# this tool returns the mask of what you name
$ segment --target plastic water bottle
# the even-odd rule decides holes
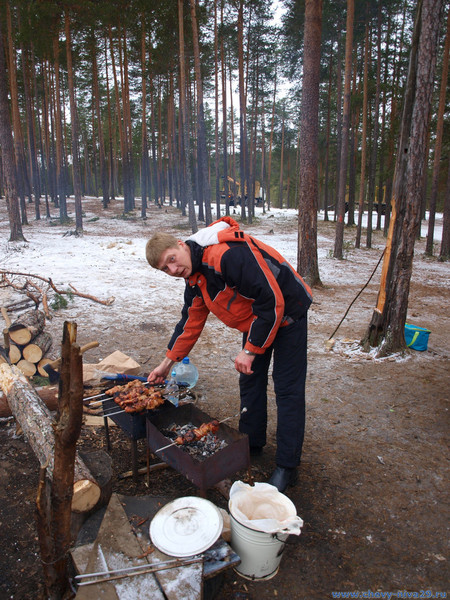
[[[178,385],[186,387],[190,389],[196,385],[199,376],[198,371],[194,364],[190,362],[189,357],[185,357],[182,361],[176,365],[175,369],[176,377],[176,381]]]
[[[176,377],[176,372],[174,368],[171,373],[171,376],[165,388],[165,391],[167,395],[167,399],[175,406],[178,406],[179,400],[178,392],[179,388]]]

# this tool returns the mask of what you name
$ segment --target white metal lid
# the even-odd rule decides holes
[[[159,550],[171,556],[178,557],[184,557],[196,555],[206,550],[215,543],[222,531],[223,519],[219,509],[211,502],[202,498],[189,496],[176,499],[160,509],[151,522],[149,531],[152,542]]]

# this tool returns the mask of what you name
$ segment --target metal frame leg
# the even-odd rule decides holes
[[[109,431],[108,417],[104,416],[103,419],[104,419],[105,435],[107,451],[109,452],[111,451],[111,447]]]

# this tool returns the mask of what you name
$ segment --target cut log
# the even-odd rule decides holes
[[[45,404],[50,411],[56,411],[58,404],[58,386],[45,386],[34,388],[37,393],[41,399]],[[11,417],[12,413],[8,403],[5,395],[0,390],[0,418],[4,418]],[[103,417],[102,420],[103,423]]]
[[[25,376],[30,378],[34,376],[37,372],[37,368],[35,364],[24,359],[22,359],[17,362],[17,365],[16,365]]]
[[[22,358],[22,352],[20,348],[14,344],[11,344],[9,350],[9,359],[12,364],[15,364],[19,362]]]
[[[43,330],[45,323],[45,316],[43,312],[38,310],[31,310],[20,316],[20,318],[9,326],[9,335],[12,341],[19,345],[26,345]]]
[[[52,339],[50,335],[46,331],[42,331],[28,344],[24,347],[22,352],[24,359],[25,359],[32,363],[38,363],[45,355],[50,348],[52,344]]]
[[[0,368],[0,387],[6,396],[11,410],[15,418],[22,429],[41,466],[47,465],[47,472],[50,478],[53,474],[54,444],[53,420],[50,412],[28,381],[17,367],[1,363]],[[99,485],[77,452],[75,461],[74,478],[74,490],[71,509],[75,512],[88,512],[95,506],[100,498],[101,492]]]

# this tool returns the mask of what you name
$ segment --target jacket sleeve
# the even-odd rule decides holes
[[[195,288],[186,285],[181,319],[176,326],[168,347],[166,354],[167,357],[174,361],[179,362],[188,355],[198,339],[202,331],[208,316],[209,312],[201,296],[195,293]]]
[[[252,310],[254,318],[248,333],[245,348],[258,354],[264,352],[273,342],[283,318],[285,305],[283,294],[276,280],[275,276],[259,251],[246,243],[237,243],[223,254],[221,264],[222,274],[226,282],[230,287],[234,287],[239,294],[252,301]]]

